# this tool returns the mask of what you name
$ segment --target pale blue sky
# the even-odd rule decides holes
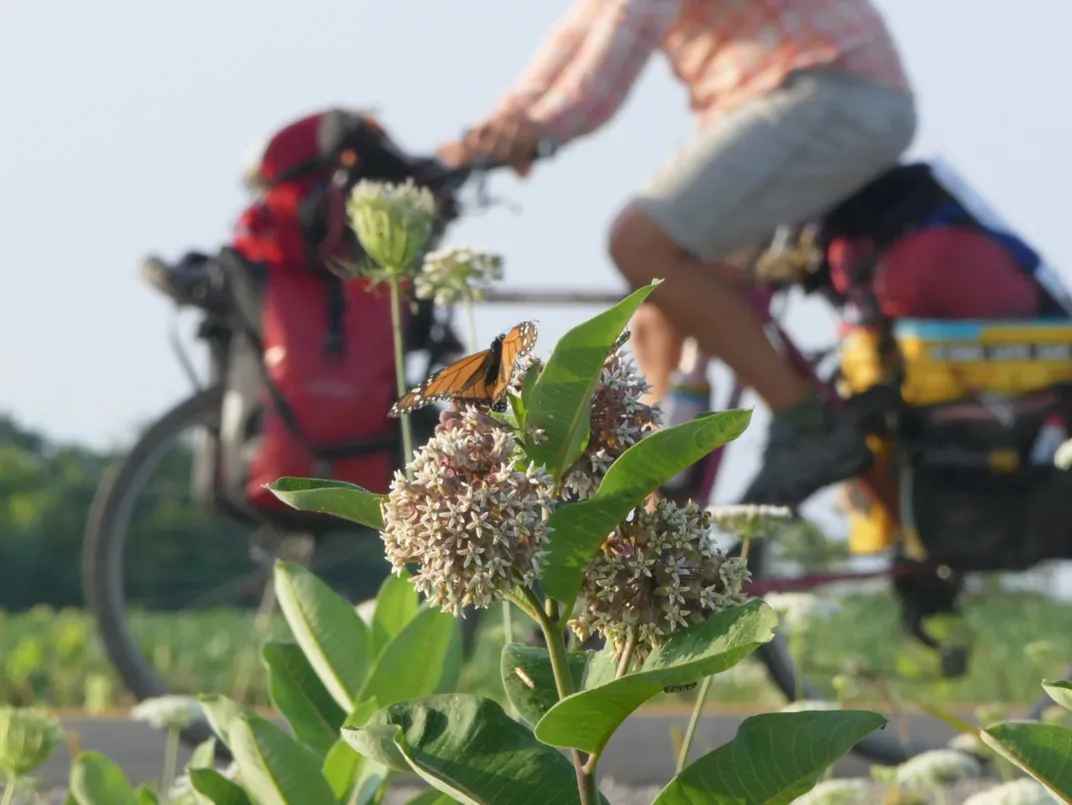
[[[547,28],[569,4],[564,0],[494,2],[490,0],[303,0],[191,0],[147,3],[142,0],[99,0],[94,3],[4,3],[0,31],[0,244],[6,284],[0,299],[0,406],[56,436],[103,443],[130,438],[137,423],[155,415],[187,391],[186,382],[167,346],[170,306],[138,282],[136,263],[149,250],[173,257],[186,248],[219,245],[244,200],[238,184],[240,158],[251,140],[292,117],[329,105],[377,106],[396,138],[414,149],[429,149],[485,112],[525,63]],[[1072,4],[1050,0],[883,0],[879,4],[900,43],[920,98],[921,128],[913,152],[944,155],[1059,268],[1072,271],[1068,193],[1072,183],[1067,31],[1072,27]],[[623,199],[692,128],[683,95],[659,57],[646,70],[627,105],[606,130],[574,145],[523,183],[503,176],[494,188],[524,206],[520,216],[501,209],[457,226],[450,241],[488,247],[506,254],[508,284],[614,287],[618,281],[604,254],[604,229]],[[481,310],[480,338],[489,338],[523,317],[539,318],[543,354],[567,327],[595,311]],[[807,344],[830,340],[832,320],[822,307],[810,302],[791,311],[790,326]],[[763,437],[758,426],[743,438],[740,453],[752,453]],[[738,471],[752,465],[747,456],[732,463]]]

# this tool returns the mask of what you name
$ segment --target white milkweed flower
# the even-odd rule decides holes
[[[760,504],[712,505],[708,509],[712,522],[722,531],[740,538],[764,537],[782,526],[793,515],[789,507]]]
[[[184,774],[175,778],[168,790],[166,801],[169,805],[197,805],[197,798],[188,774]]]
[[[200,702],[194,697],[178,695],[168,695],[143,700],[130,711],[130,719],[146,722],[158,729],[184,729],[200,717],[203,711]]]
[[[635,509],[604,543],[599,553],[589,562],[581,592],[583,610],[569,624],[582,640],[596,631],[614,646],[616,657],[622,655],[631,634],[635,634],[634,660],[637,664],[676,630],[704,621],[719,612],[746,601],[742,589],[749,576],[745,561],[727,557],[709,540],[710,518],[692,501],[683,506],[661,499],[654,510]]]
[[[1072,470],[1072,439],[1069,439],[1060,445],[1054,455],[1054,464],[1057,468],[1065,471]]]
[[[936,785],[952,784],[961,780],[979,777],[982,771],[982,766],[979,760],[971,755],[950,749],[939,749],[921,753],[897,767],[894,777],[896,784],[908,788],[918,788]]]
[[[819,711],[830,711],[842,709],[838,702],[826,700],[803,699],[788,703],[778,710],[783,713],[792,712],[799,712],[816,710]]]
[[[352,191],[347,207],[350,223],[366,253],[386,272],[411,274],[418,259],[424,252],[430,240],[437,211],[436,199],[427,188],[419,187],[410,179],[398,184],[367,180],[360,180]]]
[[[849,779],[834,779],[820,782],[808,792],[792,801],[793,805],[866,805],[872,800],[873,782],[864,778],[851,778]]]
[[[6,776],[10,779],[22,777],[43,765],[63,741],[65,734],[57,717],[46,711],[34,708],[19,708],[6,706],[0,708],[0,776]]]
[[[518,441],[512,428],[470,406],[463,411],[443,411],[434,435],[419,452],[411,465],[413,480],[397,472],[382,507],[385,526],[382,536],[393,572],[400,573],[408,562],[419,565],[412,582],[433,604],[460,617],[465,606],[485,607],[502,599],[517,585],[528,585],[538,578],[544,563],[549,530],[546,523],[553,503],[553,480],[548,471],[522,459]]]
[[[637,372],[634,361],[618,347],[607,356],[591,400],[590,427],[590,438],[586,449],[563,478],[563,488],[582,499],[593,497],[608,469],[618,457],[661,424],[661,408],[643,403],[643,398],[651,389],[645,378]]]
[[[503,279],[502,260],[500,256],[466,247],[439,250],[425,255],[422,267],[415,279],[416,298],[433,300],[440,305],[450,305],[467,299],[478,300],[485,298],[487,289],[495,281]]]
[[[1047,788],[1033,779],[1023,778],[998,785],[971,795],[964,801],[964,805],[1050,805],[1060,801],[1051,794]]]
[[[828,619],[839,610],[839,606],[834,602],[822,599],[810,593],[789,591],[791,592],[771,592],[764,596],[764,601],[778,614],[781,624],[790,632],[805,631],[818,622]]]
[[[978,734],[962,732],[954,736],[947,744],[947,748],[972,755],[981,759],[985,759],[994,755],[993,751],[979,738]]]

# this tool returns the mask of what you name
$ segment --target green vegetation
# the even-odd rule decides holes
[[[949,704],[1001,701],[1015,705],[1033,703],[1039,699],[1039,678],[1060,678],[1072,659],[1072,647],[1050,643],[1053,634],[1072,634],[1072,606],[1030,594],[1006,595],[967,600],[966,614],[979,635],[967,678],[936,682],[936,661],[932,653],[889,638],[898,628],[891,596],[876,593],[845,598],[841,610],[814,630],[805,655],[810,681],[828,680],[854,661],[886,678],[896,677],[902,690]],[[91,618],[79,610],[38,607],[24,613],[0,614],[0,704],[41,704],[62,708],[108,709],[132,704],[106,658]],[[225,609],[195,613],[136,613],[131,620],[135,635],[152,661],[178,691],[233,691],[241,666],[233,660],[244,649],[252,653],[253,678],[244,701],[251,705],[268,705],[266,677],[256,644],[249,639],[252,613]],[[499,666],[503,635],[500,607],[485,612],[473,660],[463,670],[461,689],[504,701]],[[781,702],[757,660],[750,658],[732,672],[716,677],[709,701],[730,703]],[[693,692],[664,695],[659,702],[687,702]],[[515,628],[532,626],[519,613],[515,615]],[[860,700],[873,698],[873,692],[861,685]],[[273,636],[287,628],[278,620]]]

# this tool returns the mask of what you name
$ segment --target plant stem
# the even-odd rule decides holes
[[[402,317],[400,278],[397,273],[392,273],[389,283],[391,296],[391,308],[398,398],[401,399],[407,392],[406,383]],[[409,466],[413,456],[413,444],[410,418],[408,413],[402,413],[401,418],[401,425],[405,471],[407,479],[412,480],[412,471]]]
[[[18,780],[18,776],[9,776],[6,782],[6,786],[3,799],[1,805],[10,805],[13,803],[15,790]]]
[[[803,660],[804,648],[802,634],[803,629],[799,627],[795,630],[790,632],[788,643],[790,656],[794,667],[794,685],[795,701],[801,701],[804,697]]]
[[[539,623],[541,618],[536,612],[540,610],[538,606],[534,609],[533,605],[526,596],[517,592],[519,588],[515,588],[515,591],[507,594],[506,600],[511,602],[518,607],[533,620]]]
[[[546,612],[531,589],[525,588],[524,595],[535,611],[547,645],[558,696],[560,701],[573,693],[574,688],[561,628]],[[586,766],[580,750],[572,749],[571,754],[577,779],[578,789],[581,805],[598,805],[599,799],[594,770],[598,755],[591,755]]]
[[[504,642],[507,644],[514,642],[514,636],[512,620],[511,605],[508,601],[504,601],[502,605],[503,613],[504,637]]]
[[[630,626],[628,629],[627,641],[622,653],[616,672],[615,678],[621,678],[627,673],[630,664],[632,660],[637,640],[637,631],[635,626]]]
[[[687,765],[691,748],[710,686],[712,677],[708,676],[701,681],[692,713],[686,729],[677,763],[676,772],[680,773]]]
[[[168,793],[174,781],[175,771],[179,746],[180,730],[170,726],[167,731],[167,739],[160,795],[163,802],[167,802],[169,798]]]
[[[469,291],[465,291],[463,297],[463,303],[466,310],[467,317],[469,346],[470,352],[477,352],[479,348],[478,343],[474,308],[472,296]]]

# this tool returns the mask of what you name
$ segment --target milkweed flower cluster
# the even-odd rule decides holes
[[[866,805],[872,800],[873,790],[873,784],[870,780],[858,778],[828,780],[820,782],[810,791],[792,801],[794,805]]]
[[[620,346],[608,355],[591,401],[590,439],[584,452],[563,479],[563,488],[581,499],[593,497],[608,469],[618,457],[661,424],[661,408],[643,403],[643,398],[651,389],[645,378],[638,373],[631,357],[624,355]]]
[[[132,720],[145,722],[158,729],[184,729],[202,716],[203,710],[199,701],[194,697],[179,695],[167,695],[143,700],[132,709],[130,715]]]
[[[431,192],[410,180],[397,184],[366,180],[359,181],[352,191],[346,208],[350,222],[363,248],[381,269],[389,273],[411,272],[428,245],[437,213],[437,204]]]
[[[424,258],[423,265],[415,280],[416,296],[421,299],[432,299],[436,304],[447,305],[467,300],[479,300],[485,298],[487,288],[494,282],[503,278],[503,262],[500,256],[464,247],[429,252]]]
[[[541,573],[549,531],[546,522],[554,501],[551,474],[522,458],[518,441],[512,428],[470,406],[461,411],[444,411],[433,436],[411,462],[412,480],[397,472],[382,508],[385,527],[382,536],[394,572],[399,574],[408,562],[418,565],[413,583],[434,605],[460,616],[465,606],[485,607],[504,598],[517,585],[530,585]]]
[[[971,755],[950,749],[938,749],[919,754],[897,767],[894,776],[895,783],[906,788],[919,788],[956,783],[961,780],[979,777],[982,771],[981,761]]]
[[[778,615],[780,622],[790,633],[804,631],[822,621],[827,620],[839,611],[839,605],[835,602],[820,598],[810,593],[790,591],[792,592],[772,592],[763,597],[765,601]]]
[[[589,562],[581,593],[583,611],[569,623],[582,640],[596,631],[614,646],[616,656],[620,657],[633,635],[635,639],[633,658],[638,663],[675,631],[700,622],[746,600],[742,589],[749,576],[745,561],[727,557],[709,540],[710,516],[691,501],[683,507],[662,499],[653,510],[637,509],[605,541],[599,553]]]
[[[1033,779],[1020,778],[971,795],[964,801],[964,805],[1052,805],[1059,801],[1047,788]]]
[[[994,752],[984,743],[976,733],[958,733],[947,743],[947,748],[964,753],[969,754],[980,759],[987,759],[993,756]]]
[[[825,700],[802,699],[785,704],[778,712],[790,713],[795,712],[818,711],[833,711],[842,709],[838,703],[833,701]]]
[[[16,779],[32,772],[45,764],[64,739],[64,733],[57,717],[45,711],[29,708],[2,707],[0,711],[0,776]]]
[[[708,512],[714,525],[721,531],[741,538],[764,537],[780,529],[793,514],[788,507],[762,504],[737,504],[708,507]]]

